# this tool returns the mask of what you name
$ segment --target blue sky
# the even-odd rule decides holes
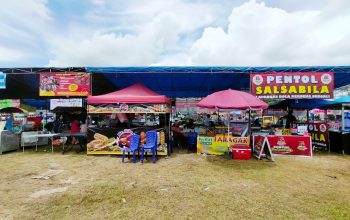
[[[0,67],[71,66],[138,66],[161,65],[204,65],[255,66],[308,65],[349,65],[350,55],[350,1],[346,0],[247,0],[150,0],[146,1],[134,0],[72,0],[68,1],[58,0],[2,0],[0,10]]]

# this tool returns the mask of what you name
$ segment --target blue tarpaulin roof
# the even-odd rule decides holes
[[[296,100],[292,99],[287,99],[271,105],[270,104],[269,108],[276,109],[286,109],[288,106],[288,108],[297,109],[310,109],[321,108],[326,105],[329,105],[333,103],[332,101],[316,99],[300,99]]]
[[[350,96],[343,96],[345,97],[341,97],[334,100],[333,103],[350,103]]]
[[[35,107],[39,109],[50,109],[50,100],[46,99],[48,100],[36,99],[23,99],[22,98],[21,103],[31,106]]]
[[[161,94],[171,97],[204,97],[214,92],[230,88],[232,89],[249,91],[250,85],[250,73],[259,72],[306,72],[310,71],[315,72],[335,72],[335,88],[350,84],[350,66],[314,66],[312,67],[87,67],[85,71],[95,74],[101,74],[113,83],[119,89],[127,87],[137,82],[141,82],[151,89]]]
[[[250,83],[250,73],[259,72],[334,72],[335,80],[335,88],[350,84],[350,66],[318,66],[306,67],[302,66],[296,67],[200,67],[152,67],[91,67],[49,68],[0,68],[0,71],[10,74],[7,77],[7,89],[0,91],[0,99],[13,98],[28,99],[41,98],[39,95],[39,75],[36,73],[45,72],[63,72],[67,71],[80,72],[88,71],[87,72],[93,73],[92,85],[93,91],[93,95],[98,95],[124,88],[139,82],[158,93],[170,97],[204,97],[214,92],[230,88],[232,89],[249,91]]]
[[[325,108],[338,109],[339,109],[343,106],[345,105],[349,105],[350,101],[350,96],[343,96],[345,97],[338,98],[333,101],[329,104],[325,106]]]
[[[301,99],[297,100],[291,99],[287,99],[271,105],[270,104],[269,108],[276,109],[284,109],[288,108],[299,109],[305,109],[326,108],[340,108],[342,104],[349,104],[350,102],[350,96],[345,96],[336,99],[332,101],[315,99]]]

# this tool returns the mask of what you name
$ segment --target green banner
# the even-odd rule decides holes
[[[20,107],[20,100],[18,99],[3,99],[5,100],[0,100],[0,109],[11,107]]]

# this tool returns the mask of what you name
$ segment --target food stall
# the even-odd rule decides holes
[[[22,127],[21,138],[21,146],[24,152],[24,148],[30,146],[36,146],[36,148],[39,146],[45,146],[49,144],[50,136],[46,134],[49,132],[44,128],[47,123],[51,123],[55,120],[56,114],[47,110],[36,110],[35,112],[31,112],[27,113],[24,117],[24,122]]]
[[[333,121],[329,120],[328,127],[329,137],[330,151],[338,153],[346,154],[350,155],[350,96],[345,96],[335,100],[330,104],[323,108],[341,110],[341,118],[335,117]]]
[[[201,100],[197,105],[199,107],[209,109],[214,109],[227,112],[229,123],[227,123],[227,127],[219,127],[214,129],[214,132],[205,134],[199,134],[197,141],[197,153],[216,154],[223,154],[231,150],[234,159],[250,159],[250,126],[251,122],[250,117],[252,109],[265,109],[269,106],[266,103],[250,94],[245,92],[228,89],[211,94]],[[248,120],[237,123],[231,121],[230,112],[235,109],[248,111]]]
[[[17,99],[9,99],[5,100],[0,100],[0,155],[4,152],[11,151],[19,149],[20,141],[20,134],[22,125],[22,121],[17,118],[15,119],[13,118],[14,114],[22,114],[23,110],[19,108],[20,106],[20,101]],[[9,117],[12,117],[12,124],[10,128],[6,127],[6,122]]]
[[[145,142],[145,132],[151,130],[157,131],[158,135],[157,155],[166,155],[170,152],[168,148],[170,116],[170,101],[165,95],[160,95],[141,84],[138,83],[129,87],[108,94],[88,97],[88,116],[90,120],[87,137],[88,138],[87,151],[87,155],[100,154],[111,154],[122,155],[121,149],[125,146],[129,146],[129,139],[131,135],[135,133],[141,135],[141,144]]]
[[[268,73],[254,73],[250,75],[251,79],[251,89],[253,94],[261,98],[286,99],[286,100],[278,104],[286,109],[287,103],[296,102],[293,104],[298,104],[301,99],[309,99],[302,102],[309,106],[318,99],[329,99],[333,98],[334,82],[334,76],[333,72],[272,72]],[[281,118],[279,125],[282,127],[287,127],[287,129],[282,129],[278,128],[273,130],[274,134],[263,137],[261,136],[254,137],[253,145],[256,146],[264,139],[266,144],[271,150],[273,154],[308,156],[312,156],[312,144],[311,137],[307,135],[308,129],[317,128],[314,124],[309,123],[308,116],[308,110],[303,112],[298,112],[299,120],[304,116],[305,123],[293,128],[293,127],[290,128],[289,122],[293,121],[292,126],[297,121],[296,117],[292,115],[288,108],[289,114]],[[324,125],[320,129],[324,130]],[[284,124],[288,124],[288,126],[284,126]]]
[[[20,137],[20,133],[12,130],[5,129],[6,121],[0,121],[0,154],[2,154],[4,152],[11,151],[19,149]]]
[[[270,106],[270,108],[276,109],[294,109],[293,113],[297,120],[293,127],[297,131],[303,128],[304,126],[311,137],[312,141],[312,146],[314,150],[325,151],[329,151],[329,136],[328,127],[331,122],[327,119],[326,115],[333,115],[338,113],[332,110],[319,109],[326,105],[332,103],[331,101],[319,99],[291,99],[287,100],[284,100]]]

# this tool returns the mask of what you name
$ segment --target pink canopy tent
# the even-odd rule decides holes
[[[110,93],[102,95],[96,96],[88,96],[87,102],[90,104],[100,104],[121,103],[150,103],[154,104],[159,103],[166,103],[170,104],[170,100],[165,96],[157,93],[151,90],[142,84],[141,83],[137,83],[133,85],[123,89]]]
[[[267,109],[269,105],[258,98],[248,93],[230,89],[227,90],[222,90],[209,95],[201,100],[197,105],[199,107],[220,110],[218,109],[231,110],[236,109],[245,110],[249,110],[248,132],[250,133],[250,109]],[[230,123],[228,123],[228,136],[230,133]],[[228,137],[228,147],[230,147],[230,141]]]
[[[238,109],[242,110],[255,109],[266,109],[268,108],[268,104],[256,97],[248,93],[240,91],[230,89],[226,90],[219,91],[209,95],[201,100],[197,105],[198,107],[214,109]]]

